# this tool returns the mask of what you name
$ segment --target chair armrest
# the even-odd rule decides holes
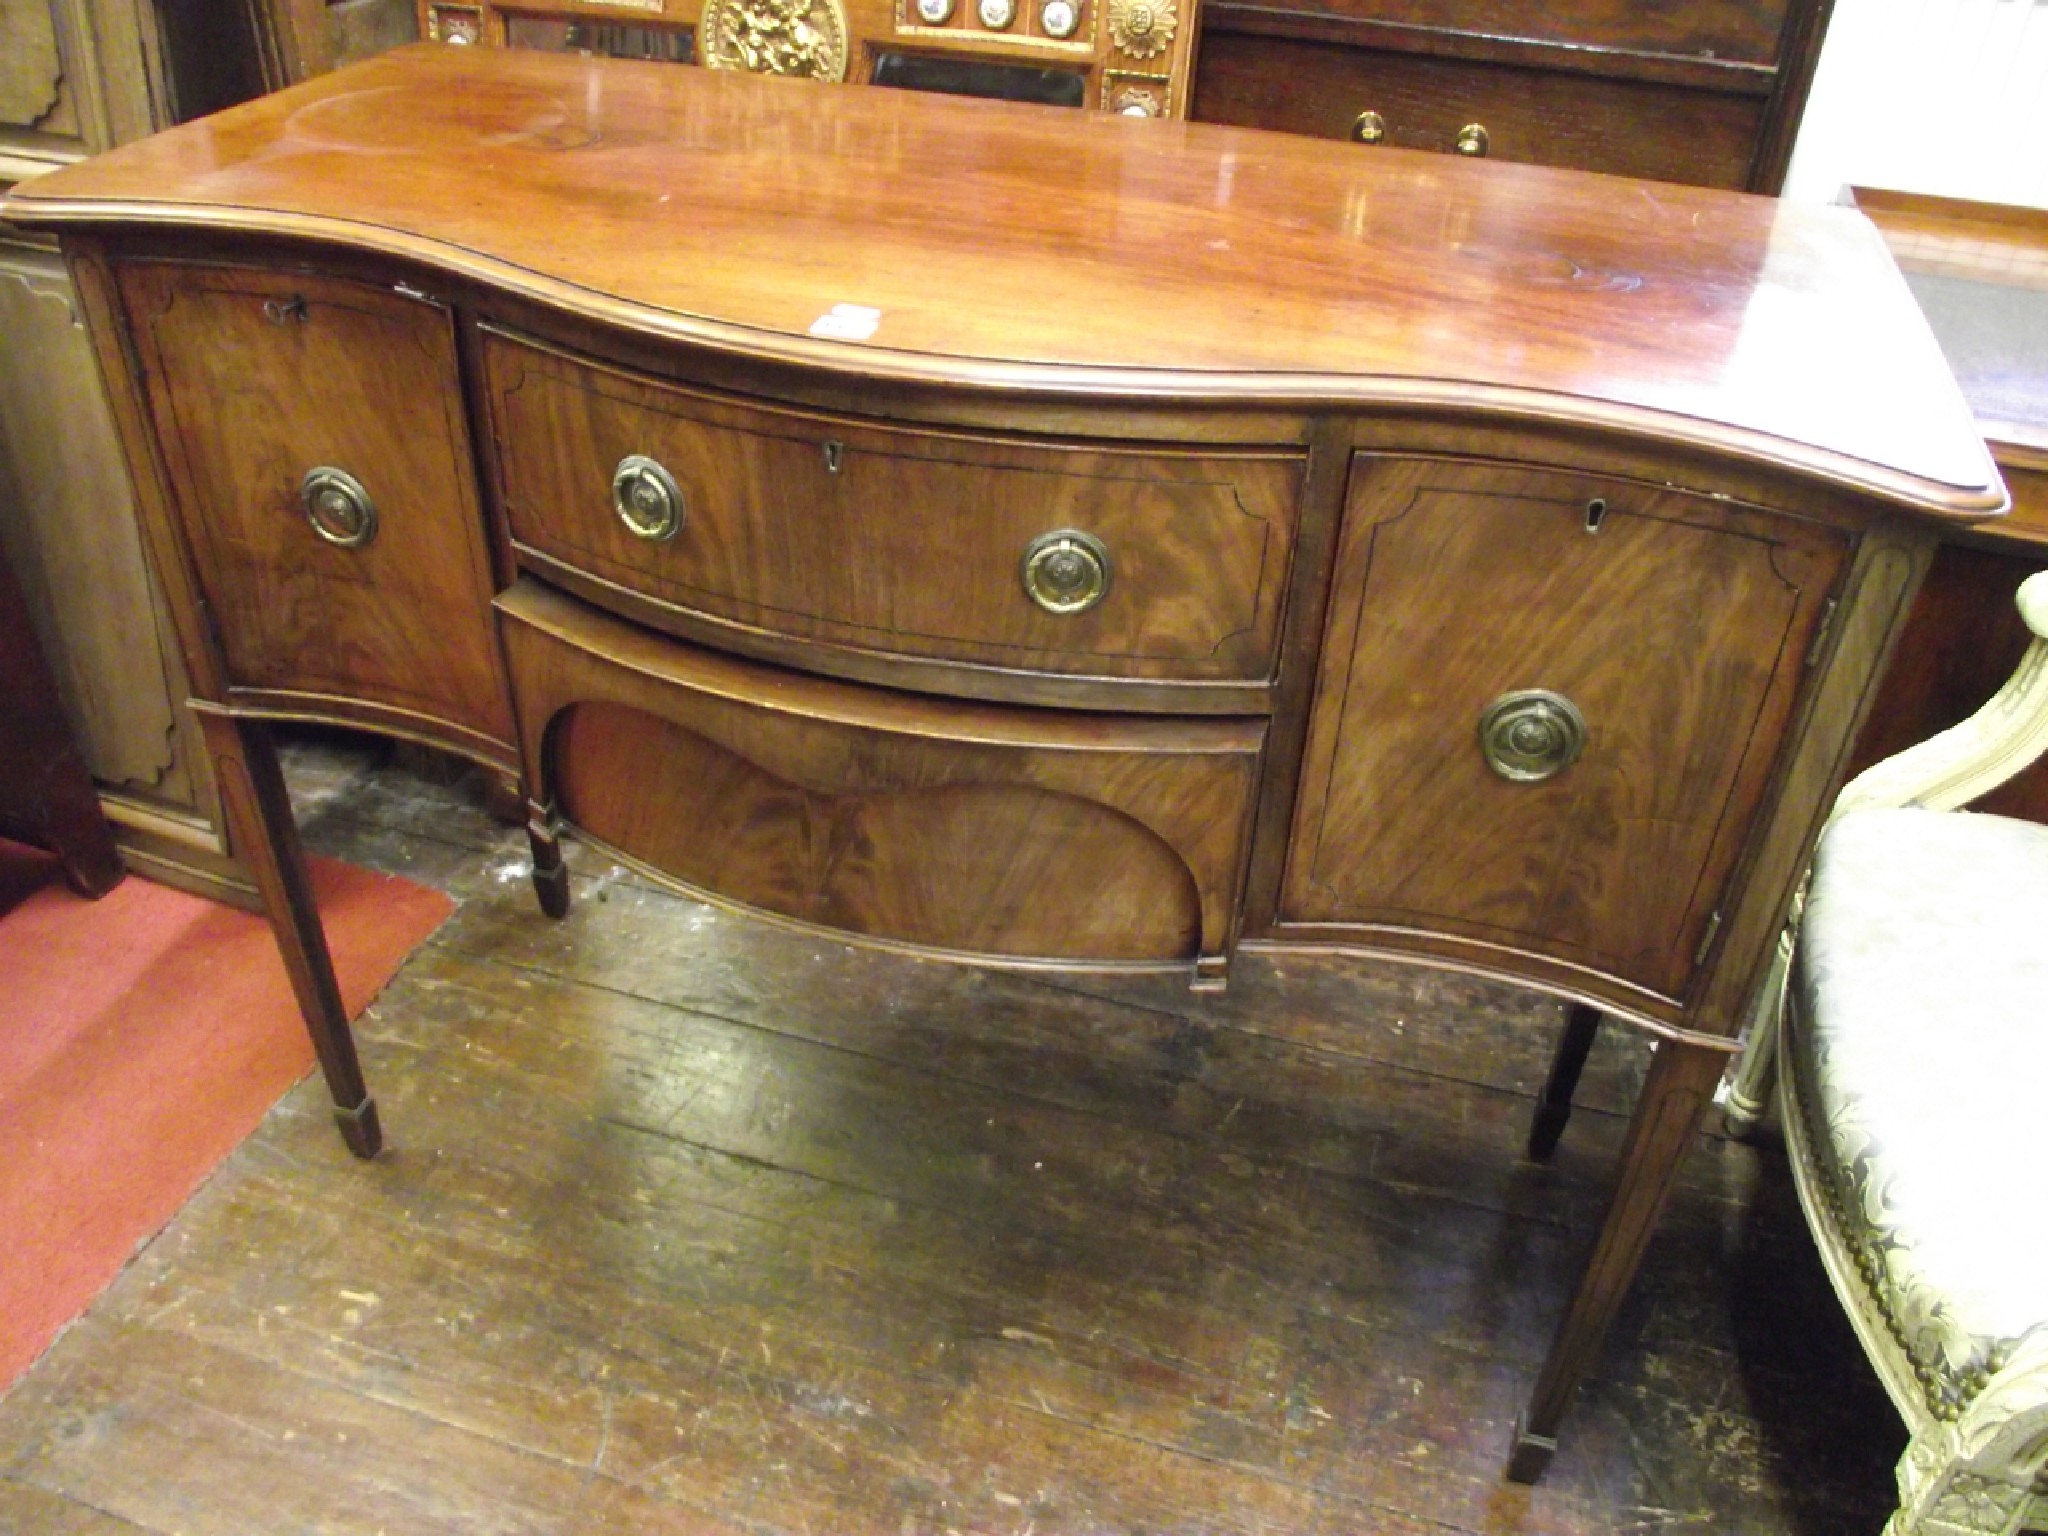
[[[2024,770],[2048,748],[2048,570],[2029,577],[2019,588],[2016,603],[2034,637],[2014,674],[1988,703],[1965,721],[1870,767],[1846,785],[1836,801],[1833,817],[1858,809],[1917,806],[1933,810],[1952,810],[1970,802]]]

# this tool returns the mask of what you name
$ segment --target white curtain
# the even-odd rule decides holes
[[[1783,195],[1809,201],[1834,201],[1846,184],[2048,208],[2048,0],[1837,0]]]

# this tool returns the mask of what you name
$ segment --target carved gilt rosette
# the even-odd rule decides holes
[[[836,81],[845,80],[848,61],[848,24],[841,0],[706,0],[701,19],[701,55],[708,67]]]
[[[1134,58],[1149,59],[1161,54],[1170,46],[1177,27],[1175,0],[1108,0],[1107,23],[1111,40],[1117,49]]]

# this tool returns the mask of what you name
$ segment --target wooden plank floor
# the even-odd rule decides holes
[[[294,747],[287,761],[311,846],[445,887],[461,905],[374,1006],[360,1033],[392,1149],[367,1167],[344,1154],[316,1082],[300,1087],[0,1405],[0,1532],[217,1536],[654,1533],[1150,1533],[1855,1533],[1882,1525],[1903,1434],[1834,1309],[1775,1153],[1704,1139],[1629,1305],[1540,1489],[1498,1479],[1511,1425],[1595,1221],[1643,1048],[1604,1037],[1555,1166],[1532,1167],[1517,1152],[1559,1015],[1554,1003],[1441,975],[1342,961],[1241,961],[1225,998],[1197,998],[1173,981],[1027,978],[866,953],[679,900],[576,848],[572,916],[554,924],[532,902],[520,835],[364,746],[329,740]]]

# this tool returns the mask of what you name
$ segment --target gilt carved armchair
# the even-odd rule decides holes
[[[1800,1200],[1837,1293],[1913,1437],[1897,1471],[1902,1501],[1887,1536],[1997,1536],[2048,1526],[2048,1238],[2041,1173],[2048,1159],[2048,827],[1957,809],[2029,765],[2048,745],[2048,572],[2023,584],[2017,601],[2035,637],[2012,680],[1972,719],[1870,769],[1845,788],[1820,844],[1795,929],[1788,931],[1777,985],[1767,991],[1731,1101],[1737,1126],[1752,1122],[1776,1074],[1778,1100]]]

